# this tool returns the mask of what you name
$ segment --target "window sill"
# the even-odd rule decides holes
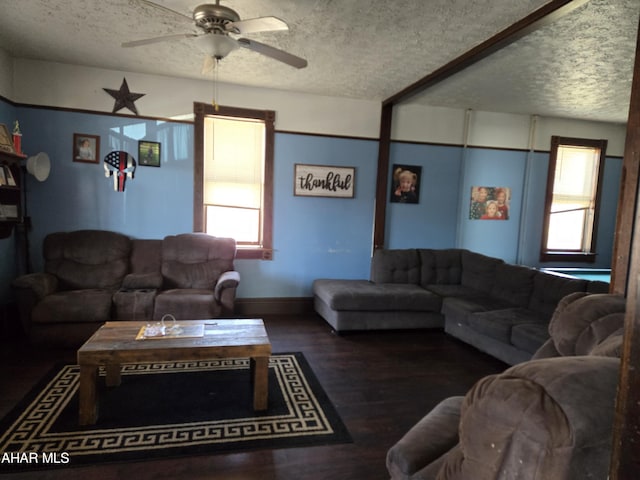
[[[596,253],[587,252],[583,253],[581,252],[542,252],[540,258],[540,262],[565,262],[588,263],[594,263],[596,258]]]
[[[269,260],[273,259],[273,249],[247,248],[238,247],[236,250],[236,259],[248,259]]]

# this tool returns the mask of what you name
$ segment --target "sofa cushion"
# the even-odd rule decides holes
[[[613,332],[602,341],[595,346],[590,352],[590,355],[621,358],[622,356],[623,339],[624,333],[624,327],[621,328]]]
[[[371,281],[378,283],[384,283],[389,284],[393,283],[418,285],[420,281],[420,260],[416,249],[378,249],[374,251],[371,266]]]
[[[420,285],[424,287],[428,285],[459,285],[461,281],[462,268],[461,259],[461,249],[443,249],[439,250],[429,249],[419,249],[418,252],[421,264],[421,274]]]
[[[517,308],[509,308],[505,309],[470,313],[467,318],[466,324],[471,328],[477,332],[495,339],[507,344],[511,344],[512,332],[513,328],[518,325],[527,323],[531,323],[531,316],[525,309]]]
[[[379,284],[362,280],[334,280],[320,279],[314,281],[313,288],[314,294],[335,311],[389,311],[393,310],[406,311],[440,312],[442,301],[441,297],[416,285],[402,284]]]
[[[202,233],[191,233],[165,237],[162,242],[162,265],[161,269],[164,280],[164,288],[169,289],[214,289],[217,280],[223,272],[234,270],[233,262],[235,257],[236,247],[235,240],[228,238],[215,237]]]
[[[498,265],[504,263],[503,260],[487,256],[466,250],[462,250],[461,255],[462,270],[461,279],[461,284],[483,292],[490,293],[495,282],[496,274],[496,269]]]
[[[59,290],[94,289],[92,288],[117,290],[120,286],[123,278],[128,273],[131,244],[129,238],[116,232],[96,230],[80,230],[80,231],[52,233],[46,236],[43,243],[43,252],[45,263],[45,271],[57,277]]]
[[[563,297],[575,292],[585,292],[588,281],[587,280],[562,277],[544,272],[537,271],[534,277],[534,282],[533,289],[528,307],[533,311],[547,315],[550,319],[557,305]]]
[[[131,239],[130,271],[135,274],[152,273],[160,273],[163,241],[156,239]]]
[[[530,297],[533,289],[533,279],[537,271],[525,266],[502,263],[496,266],[496,270],[495,281],[491,290],[491,295],[497,298],[521,307],[528,306]]]
[[[33,308],[32,315],[32,322],[36,324],[105,322],[111,320],[112,302],[113,291],[105,289],[84,289],[58,292],[46,297]]]
[[[461,285],[430,284],[423,287],[435,293],[444,297],[466,297],[471,298],[484,296],[485,294],[476,290],[472,288]]]
[[[564,298],[558,305],[549,324],[549,332],[557,350],[562,355],[586,355],[609,335],[623,326],[626,301],[622,296],[610,294],[589,294],[581,292],[577,292]]]
[[[533,354],[539,350],[542,345],[549,339],[548,326],[547,322],[542,322],[538,323],[526,323],[514,325],[512,329],[510,341],[515,347]]]
[[[214,292],[208,289],[200,289],[191,288],[187,289],[174,289],[166,290],[160,293],[155,297],[154,312],[154,319],[159,320],[166,314],[172,314],[177,320],[192,320],[214,318],[219,316],[221,309],[220,305],[215,301]]]

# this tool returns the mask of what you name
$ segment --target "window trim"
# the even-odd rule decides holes
[[[540,251],[540,262],[573,262],[594,263],[597,255],[596,251],[599,214],[601,201],[603,178],[607,144],[607,139],[588,139],[556,136],[552,136],[547,180],[544,213]],[[600,149],[600,155],[598,166],[596,191],[594,204],[593,223],[590,248],[588,252],[578,251],[563,251],[547,250],[546,246],[549,232],[549,227],[554,188],[558,149],[559,145],[567,145]]]
[[[220,116],[244,118],[249,118],[264,121],[265,125],[265,151],[264,186],[262,212],[263,218],[261,247],[243,247],[237,249],[236,258],[243,259],[256,259],[271,260],[273,255],[273,184],[274,162],[275,124],[275,111],[223,106],[215,107],[211,104],[194,102],[194,207],[193,228],[194,232],[204,232],[205,220],[204,195],[204,120],[206,116]]]

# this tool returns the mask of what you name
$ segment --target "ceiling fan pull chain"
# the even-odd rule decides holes
[[[221,61],[217,58],[214,58],[214,97],[212,103],[213,106],[216,112],[219,111],[219,105],[216,100],[218,97],[218,79],[219,61]]]

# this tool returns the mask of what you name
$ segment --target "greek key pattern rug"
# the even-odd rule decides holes
[[[0,471],[18,471],[39,468],[57,468],[106,462],[148,459],[158,457],[219,453],[258,448],[282,448],[346,442],[351,441],[347,431],[301,353],[271,355],[269,367],[269,409],[264,412],[253,412],[248,358],[195,362],[158,363],[123,366],[121,386],[113,388],[99,386],[99,417],[96,425],[81,427],[77,425],[79,369],[78,365],[67,365],[60,368],[22,403],[0,426]]]

